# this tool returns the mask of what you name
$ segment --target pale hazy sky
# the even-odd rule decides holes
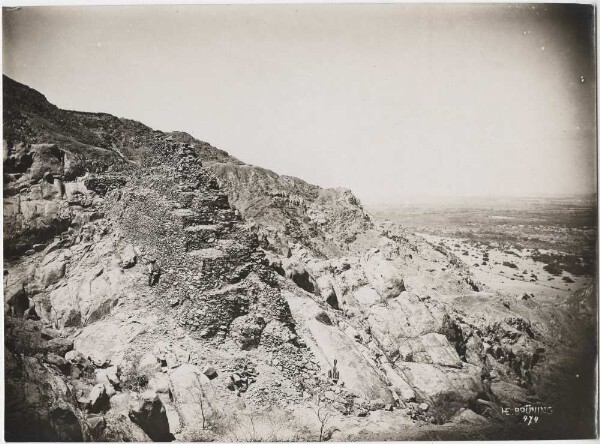
[[[595,191],[595,78],[591,7],[549,5],[386,5],[313,5],[114,7],[46,7],[4,11],[4,74],[41,91],[52,102],[62,108],[108,113],[141,121],[157,130],[183,130],[245,161],[324,186],[350,187],[365,202],[398,202],[415,195],[517,195],[586,193]]]

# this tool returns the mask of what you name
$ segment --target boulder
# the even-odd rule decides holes
[[[210,382],[210,381],[200,370],[197,366],[190,364],[183,364],[175,369],[169,376],[175,400],[179,402],[193,402],[197,401],[198,395],[203,391],[202,387]]]
[[[173,345],[173,352],[176,358],[178,363],[186,363],[190,362],[191,358],[191,353],[179,346],[175,345],[174,347]]]
[[[333,278],[329,275],[323,275],[317,278],[317,283],[322,300],[326,302],[330,307],[336,310],[340,309],[338,298],[335,290]]]
[[[381,248],[377,248],[375,253],[369,253],[365,254],[362,264],[365,275],[371,286],[383,300],[394,298],[398,297],[402,292],[406,291],[403,277],[399,272],[402,268],[395,262],[389,261]]]
[[[117,393],[115,388],[112,384],[108,383],[104,383],[103,385],[104,385],[106,391],[107,397],[108,395],[109,399],[113,397]]]
[[[48,341],[48,349],[52,352],[59,356],[64,357],[68,351],[73,350],[74,345],[74,341],[71,339],[58,337]]]
[[[421,397],[440,410],[451,416],[461,407],[465,407],[471,402],[475,401],[480,393],[485,392],[481,380],[481,368],[465,363],[462,369],[419,363],[402,362],[397,364],[397,368],[403,373],[410,384]]]
[[[483,342],[480,337],[476,335],[472,335],[466,342],[465,353],[465,358],[467,362],[474,365],[483,366],[485,354],[483,350],[484,347]]]
[[[482,416],[478,414],[467,408],[464,409],[461,409],[452,417],[450,421],[454,423],[460,423],[476,425],[488,425],[488,420]]]
[[[137,261],[137,255],[133,246],[128,244],[121,251],[119,255],[120,259],[120,264],[121,268],[126,269],[130,268],[136,265]]]
[[[114,366],[109,366],[105,371],[106,376],[109,382],[114,386],[118,386],[120,383],[120,371],[118,366],[112,365]]]
[[[180,416],[177,410],[173,405],[169,404],[164,404],[166,412],[170,432],[174,434],[177,433],[181,433],[182,427]]]
[[[208,416],[217,403],[215,399],[216,395],[208,377],[204,375],[197,366],[189,364],[182,364],[170,374],[171,388],[174,402],[177,406],[180,416],[180,418],[184,425],[189,425],[198,424],[202,417],[204,408],[204,414]]]
[[[41,330],[41,334],[42,338],[48,340],[60,337],[60,331],[56,329],[50,328],[44,328]]]
[[[87,193],[89,193],[85,186],[84,182],[80,181],[75,182],[67,182],[64,184],[65,188],[65,196],[68,201],[75,202],[80,202],[84,198]]]
[[[151,378],[148,384],[149,388],[157,393],[170,393],[170,379],[165,373],[159,372],[154,374],[153,378]]]
[[[138,374],[143,375],[149,377],[153,375],[160,370],[161,366],[157,358],[154,354],[150,353],[146,353],[142,355],[138,363],[137,370]]]
[[[108,409],[110,405],[110,401],[104,384],[96,384],[92,389],[89,394],[86,398],[81,398],[79,401],[87,410],[93,413],[98,413],[104,411]]]
[[[85,360],[85,358],[79,351],[75,350],[70,350],[70,351],[66,353],[64,357],[66,361],[67,361],[72,364],[76,364],[81,362]]]
[[[57,435],[58,440],[63,442],[67,441],[78,442],[84,441],[81,424],[73,408],[65,402],[61,400],[57,400],[52,406],[49,412],[49,418],[53,429]]]
[[[362,305],[369,306],[379,303],[381,299],[380,295],[378,294],[376,290],[369,286],[362,286],[356,290],[353,294],[354,298],[358,301],[358,303]]]
[[[155,393],[151,392],[144,392],[141,397],[138,403],[129,410],[129,418],[141,428],[148,436],[151,440],[161,442],[172,441],[174,438],[170,430],[169,423],[165,407]]]
[[[64,186],[62,180],[56,178],[48,177],[48,179],[40,184],[41,187],[42,199],[46,200],[50,200],[59,199],[63,197],[64,191]]]
[[[171,347],[166,342],[162,341],[158,341],[153,347],[153,353],[156,358],[159,362],[163,362],[166,364],[167,355],[172,352],[171,351]]]
[[[60,356],[53,353],[48,353],[46,359],[48,363],[58,368],[62,373],[66,375],[70,374],[70,363],[64,358]]]
[[[88,427],[89,432],[94,440],[99,440],[103,432],[106,427],[106,422],[103,416],[97,415],[99,416],[88,416],[86,420]]]
[[[385,403],[379,398],[368,401],[370,402],[369,403],[369,409],[370,411],[381,410],[385,408]]]
[[[100,368],[95,370],[96,378],[98,382],[106,385],[111,387],[119,387],[120,381],[120,374],[118,366],[110,366],[106,368]]]
[[[47,287],[57,282],[64,276],[66,269],[66,262],[58,261],[60,262],[52,262],[46,265],[39,270],[39,278],[42,286]]]
[[[203,370],[203,374],[209,378],[211,380],[217,377],[218,375],[217,371],[216,370],[213,366],[209,366],[207,365]]]
[[[527,403],[527,392],[525,389],[507,382],[501,381],[491,383],[490,388],[492,393],[497,399],[500,404],[506,407],[516,407]]]

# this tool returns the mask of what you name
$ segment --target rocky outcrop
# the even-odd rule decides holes
[[[84,422],[84,413],[78,408],[73,387],[65,378],[57,366],[58,362],[50,354],[48,360],[39,352],[44,350],[46,342],[34,329],[34,325],[20,322],[16,324],[8,323],[7,328],[7,346],[5,350],[6,436],[7,440],[16,440],[27,439],[33,441],[45,440],[62,441],[83,441],[87,434]]]
[[[335,256],[348,249],[348,245],[356,240],[364,232],[372,229],[373,224],[369,216],[365,214],[358,200],[348,189],[322,189],[294,177],[280,176],[273,172],[259,167],[228,162],[208,162],[207,166],[227,189],[230,201],[241,213],[246,220],[256,222],[258,234],[262,244],[277,252],[287,252],[291,243],[300,242],[309,246],[316,255],[329,257]]]
[[[200,441],[232,439],[219,429],[243,414],[262,412],[265,406],[297,410],[326,407],[340,417],[368,421],[394,414],[390,421],[487,426],[487,422],[503,420],[497,409],[541,398],[548,392],[542,377],[555,371],[549,363],[551,339],[579,314],[592,326],[593,303],[588,293],[578,294],[549,315],[515,311],[479,286],[460,259],[394,225],[373,220],[348,189],[324,189],[244,163],[186,134],[156,132],[139,123],[106,115],[59,110],[36,92],[5,77],[5,208],[5,280],[6,343],[7,437],[14,440],[73,440],[142,441],[192,438]],[[148,263],[157,264],[155,279],[149,279]]]

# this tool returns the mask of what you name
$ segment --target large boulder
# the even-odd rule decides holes
[[[489,386],[492,393],[497,399],[500,404],[507,407],[517,407],[527,403],[527,394],[526,390],[516,385],[502,381],[494,382]]]
[[[467,408],[461,409],[451,418],[451,422],[461,424],[465,424],[478,425],[482,426],[488,424],[488,420],[484,417],[478,414]]]
[[[177,406],[180,416],[180,420],[187,426],[198,426],[202,424],[203,418],[206,418],[214,412],[217,407],[214,387],[212,386],[208,377],[203,373],[199,367],[189,364],[183,364],[178,367],[169,375],[171,383],[171,388],[174,402]]]
[[[381,247],[365,254],[361,263],[365,274],[370,284],[384,300],[397,297],[406,290],[403,277],[399,270],[403,270],[397,263],[390,260],[390,254],[388,249],[382,251]]]
[[[154,354],[150,353],[146,353],[141,356],[138,362],[137,369],[137,374],[144,375],[148,378],[152,376],[160,370],[161,366],[158,359]]]
[[[44,266],[40,271],[40,280],[42,286],[47,287],[57,282],[64,276],[66,269],[66,262],[60,261],[52,262]]]
[[[61,357],[65,357],[66,353],[72,350],[74,346],[74,342],[72,339],[66,338],[57,337],[48,341],[48,349],[52,352]]]
[[[121,267],[125,269],[131,268],[136,265],[137,261],[137,255],[132,245],[128,244],[120,251],[119,255]]]
[[[377,291],[373,288],[369,286],[361,286],[354,291],[353,296],[359,304],[367,306],[371,306],[380,302],[381,302],[381,297]]]
[[[466,363],[462,369],[441,366],[422,363],[402,362],[397,364],[397,368],[403,373],[417,394],[417,398],[432,404],[447,420],[460,408],[468,406],[470,402],[474,402],[484,391],[481,379],[481,368]]]
[[[74,182],[65,182],[64,184],[65,192],[65,196],[68,201],[74,203],[79,203],[83,200],[86,195],[90,193],[86,188],[83,181],[76,181]]]
[[[70,374],[70,369],[71,367],[69,362],[64,358],[60,356],[53,353],[48,353],[46,359],[48,363],[54,366],[60,370],[63,374],[68,375]]]
[[[140,400],[129,410],[129,418],[141,428],[148,436],[151,440],[162,442],[172,441],[174,438],[170,430],[169,423],[164,405],[154,392],[148,391],[143,393]]]
[[[170,391],[170,380],[169,376],[161,372],[156,372],[149,382],[148,385],[150,389],[157,393],[164,393],[168,394]]]
[[[103,384],[108,387],[113,387],[118,388],[121,382],[120,379],[120,367],[112,365],[106,368],[100,368],[95,370],[96,378],[98,382]]]
[[[50,409],[49,414],[50,422],[53,428],[56,432],[60,441],[73,442],[79,442],[84,441],[84,438],[80,421],[73,407],[69,404],[62,400],[57,400]]]

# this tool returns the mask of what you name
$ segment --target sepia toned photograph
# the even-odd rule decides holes
[[[592,4],[497,3],[231,4],[176,4],[21,6],[17,3],[2,8],[3,210],[3,440],[10,442],[320,442],[590,439],[598,437],[597,132],[596,6]]]

